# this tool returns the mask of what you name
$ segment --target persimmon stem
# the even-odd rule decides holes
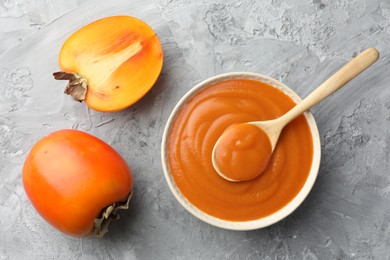
[[[92,232],[94,236],[96,236],[100,238],[103,238],[106,233],[108,232],[108,228],[111,222],[116,219],[120,219],[119,218],[118,210],[124,209],[128,209],[130,201],[132,197],[133,193],[133,190],[128,196],[125,201],[111,204],[102,210],[99,216],[99,217],[94,220],[94,228]]]
[[[85,98],[88,86],[87,80],[80,74],[78,73],[73,73],[65,72],[59,71],[61,72],[57,72],[53,73],[54,78],[57,80],[69,80],[69,82],[64,91],[64,93],[72,96],[74,100],[81,102],[85,100]]]

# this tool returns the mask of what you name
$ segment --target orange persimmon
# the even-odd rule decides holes
[[[118,217],[118,209],[127,209],[132,194],[133,182],[131,171],[124,159],[110,146],[92,135],[76,130],[60,130],[50,134],[37,142],[30,151],[24,163],[22,178],[25,191],[33,206],[44,219],[57,229],[69,235],[80,237],[91,235],[103,236],[112,220]]]
[[[92,109],[105,112],[116,111],[129,107],[145,95],[155,83],[161,71],[163,63],[163,53],[161,44],[155,32],[144,22],[136,18],[128,16],[114,16],[101,19],[84,26],[69,37],[62,46],[59,56],[59,64],[61,71],[54,73],[55,79],[70,81],[65,90],[65,94],[70,94],[77,101],[84,101]]]

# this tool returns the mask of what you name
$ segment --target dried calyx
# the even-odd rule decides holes
[[[74,99],[75,100],[81,102],[85,100],[88,84],[87,80],[80,74],[78,73],[71,73],[65,72],[59,71],[61,72],[57,72],[53,73],[54,78],[57,80],[69,80],[69,82],[64,91],[65,94],[71,95]]]
[[[119,210],[124,210],[128,209],[131,198],[132,198],[133,192],[131,192],[128,197],[126,201],[112,204],[104,209],[102,211],[99,216],[99,217],[94,220],[94,228],[92,232],[92,235],[101,238],[103,238],[106,233],[108,232],[108,228],[111,222],[116,219],[119,219],[120,215],[118,213]]]

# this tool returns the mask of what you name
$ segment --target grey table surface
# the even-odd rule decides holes
[[[2,0],[0,6],[0,259],[390,259],[390,60],[390,0],[266,0],[262,1],[208,0],[193,1],[177,0],[120,0],[116,1],[68,0]],[[276,78],[285,83],[302,96],[306,95],[348,60],[367,47],[375,47],[382,53],[379,61],[347,86],[312,110],[317,121],[322,143],[322,160],[318,179],[308,198],[294,213],[281,222],[264,229],[246,232],[239,232],[220,229],[201,222],[184,210],[172,195],[164,179],[160,159],[160,142],[165,123],[175,104],[186,91],[202,80],[222,72],[247,71],[262,73]],[[107,142],[120,152],[132,168],[135,181],[135,194],[128,211],[114,224],[105,238],[71,238],[56,231],[41,218],[28,201],[21,182],[21,171],[26,154],[35,142],[52,131],[63,128],[73,128],[89,132]],[[94,111],[62,94],[64,82],[55,82],[50,74],[58,69],[57,56],[63,41],[78,28],[96,19],[115,14],[131,15],[143,19],[155,29],[163,45],[165,56],[163,72],[156,85],[143,99],[128,109],[114,113],[102,113]]]

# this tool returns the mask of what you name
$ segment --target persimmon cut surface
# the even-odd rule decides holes
[[[92,135],[76,130],[61,130],[50,134],[37,142],[30,151],[25,161],[23,169],[23,182],[26,193],[34,207],[43,218],[60,231],[73,236],[80,237],[94,234],[100,236],[104,234],[108,225],[112,219],[117,217],[117,209],[126,208],[132,193],[133,181],[131,171],[124,159],[110,146]]]
[[[163,63],[163,53],[161,44],[155,32],[144,22],[136,18],[128,16],[114,16],[98,20],[81,28],[69,37],[62,46],[59,56],[59,64],[61,72],[54,73],[55,79],[65,79],[71,81],[64,93],[72,95],[76,101],[84,101],[91,108],[100,111],[117,111],[130,106],[144,96],[152,87],[156,81],[161,71]]]

